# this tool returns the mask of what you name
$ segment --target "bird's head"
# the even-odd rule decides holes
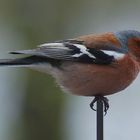
[[[115,35],[119,41],[121,45],[122,49],[125,49],[123,50],[127,51],[134,56],[139,63],[140,63],[140,33],[139,31],[131,30],[127,30],[123,31],[120,31],[115,33]]]

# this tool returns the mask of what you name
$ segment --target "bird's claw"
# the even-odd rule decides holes
[[[97,110],[94,108],[95,101],[96,103],[99,99],[100,100],[103,102],[104,108],[104,112],[105,114],[103,115],[106,115],[109,108],[109,101],[106,97],[102,96],[95,96],[95,97],[91,103],[90,104],[90,108],[95,111]]]

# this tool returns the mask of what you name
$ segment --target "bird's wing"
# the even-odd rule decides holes
[[[93,47],[86,46],[86,43],[83,41],[77,40],[73,40],[67,40],[57,41],[53,43],[46,43],[41,45],[37,48],[32,50],[25,50],[10,52],[12,54],[24,54],[37,56],[50,58],[58,60],[76,61],[81,62],[88,63],[105,64],[109,64],[116,60],[121,58],[124,56],[124,52],[120,49],[113,46],[109,44],[96,44],[96,46],[91,46]]]

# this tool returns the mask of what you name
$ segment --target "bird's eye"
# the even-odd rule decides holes
[[[140,38],[137,38],[133,40],[134,44],[139,47],[140,47]]]
[[[140,38],[132,38],[134,39],[129,39],[128,44],[129,47],[140,47]]]

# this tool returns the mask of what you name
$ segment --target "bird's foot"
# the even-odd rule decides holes
[[[109,102],[108,98],[107,98],[103,96],[95,96],[95,97],[91,103],[90,104],[91,109],[95,111],[97,110],[94,108],[95,101],[96,102],[99,100],[101,100],[104,106],[104,111],[105,115],[106,115],[109,108]]]

